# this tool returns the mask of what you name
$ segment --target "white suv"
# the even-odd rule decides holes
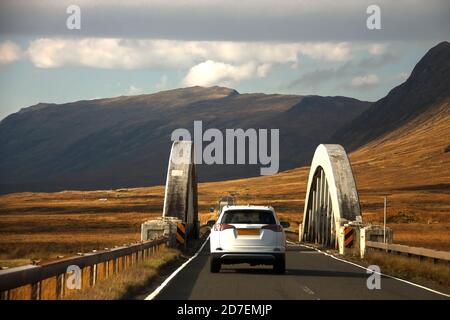
[[[210,268],[211,272],[219,272],[222,264],[227,264],[248,263],[252,265],[264,264],[273,265],[274,271],[278,273],[285,273],[285,258],[286,238],[283,228],[289,227],[289,222],[283,222],[280,223],[273,208],[265,206],[245,206],[231,205],[223,208],[216,223],[211,227],[210,244],[210,250],[211,254],[210,263]]]

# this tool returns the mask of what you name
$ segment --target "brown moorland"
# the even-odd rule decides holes
[[[450,169],[450,153],[446,149],[450,132],[450,107],[447,101],[406,125],[350,154],[350,158],[359,191],[364,220],[381,224],[383,211],[383,196],[388,196],[388,225],[395,230],[395,242],[450,251]],[[16,258],[19,264],[31,259],[44,259],[131,242],[139,240],[139,226],[144,220],[161,215],[164,194],[162,186],[153,187],[95,191],[68,191],[52,193],[19,193],[0,196],[0,257],[2,265],[13,265]],[[270,176],[219,182],[203,183],[199,184],[199,210],[202,223],[211,218],[208,208],[215,205],[220,196],[228,194],[235,195],[239,203],[266,204],[274,206],[281,218],[291,220],[291,229],[296,231],[301,220],[309,168],[303,167]]]

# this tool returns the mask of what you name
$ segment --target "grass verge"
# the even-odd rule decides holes
[[[99,282],[93,287],[87,288],[66,297],[65,299],[72,300],[107,300],[130,299],[136,296],[139,292],[147,287],[158,274],[161,269],[181,256],[181,252],[177,250],[169,248],[165,248],[159,252],[153,257],[136,265],[125,271]]]
[[[4,260],[0,259],[0,268],[11,268],[20,266],[25,265],[31,264],[32,261],[29,259],[12,259]]]
[[[428,261],[423,261],[421,262],[417,259],[404,256],[395,255],[383,252],[375,251],[371,251],[367,253],[362,261],[366,266],[371,265],[378,265],[380,268],[382,273],[393,276],[425,286],[450,295],[450,267],[444,264],[434,264]]]

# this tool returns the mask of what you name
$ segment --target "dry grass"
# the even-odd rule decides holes
[[[388,224],[394,231],[394,237],[395,243],[403,244],[418,247],[423,247],[446,251],[450,251],[450,223],[446,222],[427,224],[419,223],[400,223]]]
[[[366,265],[378,265],[380,268],[382,273],[408,280],[427,286],[446,293],[450,294],[450,269],[447,265],[441,264],[434,264],[430,262],[424,261],[421,262],[417,259],[401,256],[389,254],[382,252],[368,252],[363,261]]]
[[[59,255],[68,255],[136,241],[140,239],[139,231],[141,222],[159,215],[162,209],[163,187],[138,189],[124,189],[113,191],[95,191],[91,192],[69,191],[54,193],[23,193],[7,195],[0,197],[0,259],[6,260],[27,258],[32,259],[50,259]]]
[[[134,266],[129,269],[114,276],[108,279],[103,280],[99,282],[93,287],[87,288],[66,297],[66,299],[73,300],[108,300],[131,299],[143,289],[147,287],[158,274],[160,269],[167,265],[169,263],[180,257],[180,251],[173,249],[165,248],[159,252],[153,257]]]
[[[431,113],[418,118],[411,123],[352,153],[350,158],[360,196],[363,220],[381,224],[383,220],[383,196],[388,196],[388,226],[394,228],[394,240],[404,244],[450,251],[450,169],[450,152],[445,152],[450,134],[450,106],[444,105]],[[140,223],[162,213],[164,190],[162,186],[153,187],[85,192],[79,191],[68,191],[53,193],[20,193],[0,196],[0,259],[49,259],[57,255],[66,255],[135,241],[139,239]],[[302,221],[304,201],[309,170],[307,166],[271,176],[199,184],[199,210],[201,223],[216,217],[208,211],[210,207],[216,205],[220,196],[234,195],[240,204],[261,204],[273,206],[281,218],[291,221],[291,231],[298,231],[298,223]]]
[[[7,195],[0,197],[0,259],[51,259],[59,255],[67,255],[132,242],[139,240],[140,225],[143,221],[161,215],[163,200],[163,187],[151,187],[116,191],[103,191],[87,192],[71,191],[56,193],[27,193]],[[364,219],[371,222],[382,223],[383,196],[388,193],[388,225],[395,230],[395,241],[406,244],[433,248],[443,250],[450,250],[450,222],[448,216],[450,209],[450,193],[445,188],[428,190],[382,189],[366,189],[360,190],[360,195]],[[217,203],[218,198],[226,193],[235,195],[239,203],[265,204],[272,205],[277,211],[281,219],[289,220],[292,224],[291,230],[298,231],[298,223],[302,221],[308,168],[301,168],[281,173],[275,176],[199,184],[199,207],[201,223],[217,217],[209,212],[209,208]],[[357,172],[356,177],[358,183],[365,178]],[[100,201],[101,198],[107,198],[107,201]],[[0,266],[7,265],[0,261]]]
[[[8,259],[6,260],[0,260],[0,266],[6,268],[11,268],[23,265],[31,264],[33,262],[29,259]]]

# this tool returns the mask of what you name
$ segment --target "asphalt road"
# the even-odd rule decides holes
[[[207,243],[200,254],[194,259],[169,282],[154,299],[249,299],[253,300],[262,299],[387,299],[449,299],[446,297],[396,279],[385,277],[381,277],[381,289],[369,290],[366,284],[368,276],[366,270],[345,262],[338,260],[312,249],[297,245],[290,245],[287,254],[286,274],[282,275],[274,274],[270,266],[251,267],[247,264],[222,266],[221,272],[217,274],[209,273],[209,243]]]

